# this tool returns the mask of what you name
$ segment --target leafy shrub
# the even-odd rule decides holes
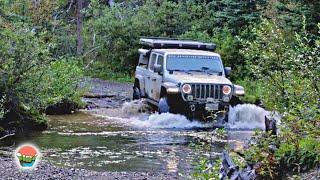
[[[194,172],[192,175],[193,178],[196,179],[210,180],[211,179],[219,179],[219,173],[221,161],[220,159],[216,160],[213,166],[211,164],[209,160],[204,158],[200,160],[200,161],[195,168]]]
[[[275,158],[274,151],[279,142],[278,141],[275,136],[273,136],[269,133],[265,133],[260,131],[256,131],[254,136],[255,142],[249,146],[251,147],[245,151],[245,159],[249,165],[253,166],[254,169],[256,169],[256,173],[262,178],[274,178],[278,176],[278,165],[279,163],[277,159]]]
[[[78,91],[77,86],[79,82],[83,76],[83,72],[75,59],[61,59],[49,63],[48,67],[42,68],[32,72],[29,76],[30,78],[19,85],[19,89],[23,89],[28,92],[31,92],[25,98],[24,104],[27,106],[42,110],[49,106],[60,102],[64,100],[69,100],[76,103],[81,104],[80,97],[82,91]],[[36,96],[38,98],[32,98]],[[37,83],[35,86],[35,81]]]
[[[242,80],[237,80],[233,83],[240,85],[244,87],[245,91],[245,96],[240,98],[243,102],[248,103],[254,104],[255,103],[259,100],[262,100],[264,96],[264,92],[266,87],[264,87],[264,83],[258,80],[254,80],[249,78],[246,78]]]
[[[296,148],[295,145],[290,142],[285,142],[281,144],[279,148],[276,152],[275,155],[278,160],[281,164],[282,167],[286,167],[288,169],[299,172],[304,171],[308,169],[314,168],[316,165],[320,164],[320,143],[317,139],[308,137],[303,137],[305,138],[300,139]]]
[[[134,79],[132,75],[124,72],[113,72],[111,67],[107,64],[104,63],[100,61],[95,61],[97,62],[93,62],[91,67],[86,71],[86,75],[95,77],[107,80],[113,80],[121,82],[133,82]]]
[[[305,32],[293,36],[287,31],[281,28],[274,23],[263,19],[263,23],[253,29],[253,33],[256,37],[251,41],[245,41],[245,47],[242,51],[247,59],[252,72],[259,81],[263,82],[262,86],[264,86],[262,95],[267,103],[268,108],[284,113],[281,120],[280,133],[275,141],[270,139],[268,135],[259,137],[256,145],[252,146],[247,152],[247,158],[250,163],[258,162],[258,173],[263,177],[268,178],[272,178],[283,175],[280,170],[296,171],[298,172],[307,170],[316,166],[319,162],[319,127],[319,99],[320,95],[318,90],[319,84],[319,37],[314,39]],[[270,151],[270,143],[279,148],[274,148]]]
[[[52,57],[51,50],[54,45],[47,41],[45,32],[41,32],[37,33],[33,31],[27,23],[13,21],[7,26],[0,26],[0,78],[0,97],[5,97],[1,109],[4,119],[0,124],[3,127],[8,127],[13,128],[17,127],[33,129],[30,125],[45,127],[45,120],[42,113],[45,108],[50,105],[67,98],[73,101],[79,102],[79,96],[75,91],[76,85],[82,76],[82,70],[78,66],[75,60],[57,60]]]

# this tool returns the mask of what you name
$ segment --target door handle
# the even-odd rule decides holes
[[[150,76],[148,76],[147,79],[150,79]]]
[[[156,81],[156,78],[153,78],[152,81]]]

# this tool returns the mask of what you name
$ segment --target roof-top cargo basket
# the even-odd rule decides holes
[[[189,49],[202,50],[215,51],[216,47],[216,45],[212,43],[207,43],[196,41],[188,40],[184,40],[165,38],[156,38],[152,37],[150,38],[146,37],[148,38],[141,38],[139,43],[148,48],[157,49],[163,49],[167,48],[176,49]]]

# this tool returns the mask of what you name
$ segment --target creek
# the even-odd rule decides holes
[[[227,125],[227,138],[221,139],[212,135],[213,124],[209,122],[191,121],[181,115],[172,114],[168,113],[164,114],[149,113],[144,103],[136,101],[124,103],[121,108],[112,108],[106,109],[102,108],[82,111],[69,115],[60,115],[48,116],[49,120],[49,129],[40,133],[33,133],[25,137],[11,138],[2,143],[2,152],[8,151],[7,155],[13,154],[7,150],[9,146],[15,146],[26,142],[31,143],[39,147],[42,153],[42,159],[48,161],[57,166],[78,168],[99,171],[142,171],[147,172],[154,171],[170,173],[175,173],[188,174],[193,171],[194,163],[197,163],[203,157],[219,158],[220,154],[227,145],[233,148],[241,148],[244,142],[249,139],[255,128],[264,129],[264,116],[268,113],[264,110],[256,106],[247,104],[243,105],[239,105],[231,109],[229,113],[229,122]],[[212,148],[209,150],[205,148],[198,148],[197,144],[201,144],[201,142],[212,142]]]

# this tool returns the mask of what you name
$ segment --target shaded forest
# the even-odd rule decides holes
[[[256,170],[261,178],[276,178],[283,175],[280,170],[299,172],[310,170],[320,164],[320,145],[319,141],[320,109],[320,0],[258,0],[252,1],[238,0],[132,0],[128,1],[96,0],[59,0],[55,1],[45,0],[0,0],[0,132],[4,133],[10,131],[25,132],[31,129],[42,130],[46,128],[46,113],[54,106],[59,105],[71,112],[82,106],[80,98],[82,92],[78,88],[79,81],[85,76],[97,77],[110,80],[131,82],[138,56],[139,38],[145,36],[183,38],[215,43],[225,65],[233,68],[231,79],[246,88],[247,95],[241,100],[252,103],[262,100],[266,109],[278,111],[282,114],[282,131],[278,137],[268,136],[260,132],[260,141],[243,154],[247,162],[261,162]],[[201,168],[195,177],[205,179],[214,178],[216,174],[213,167],[209,172]],[[268,144],[273,144],[278,148],[272,151]]]

